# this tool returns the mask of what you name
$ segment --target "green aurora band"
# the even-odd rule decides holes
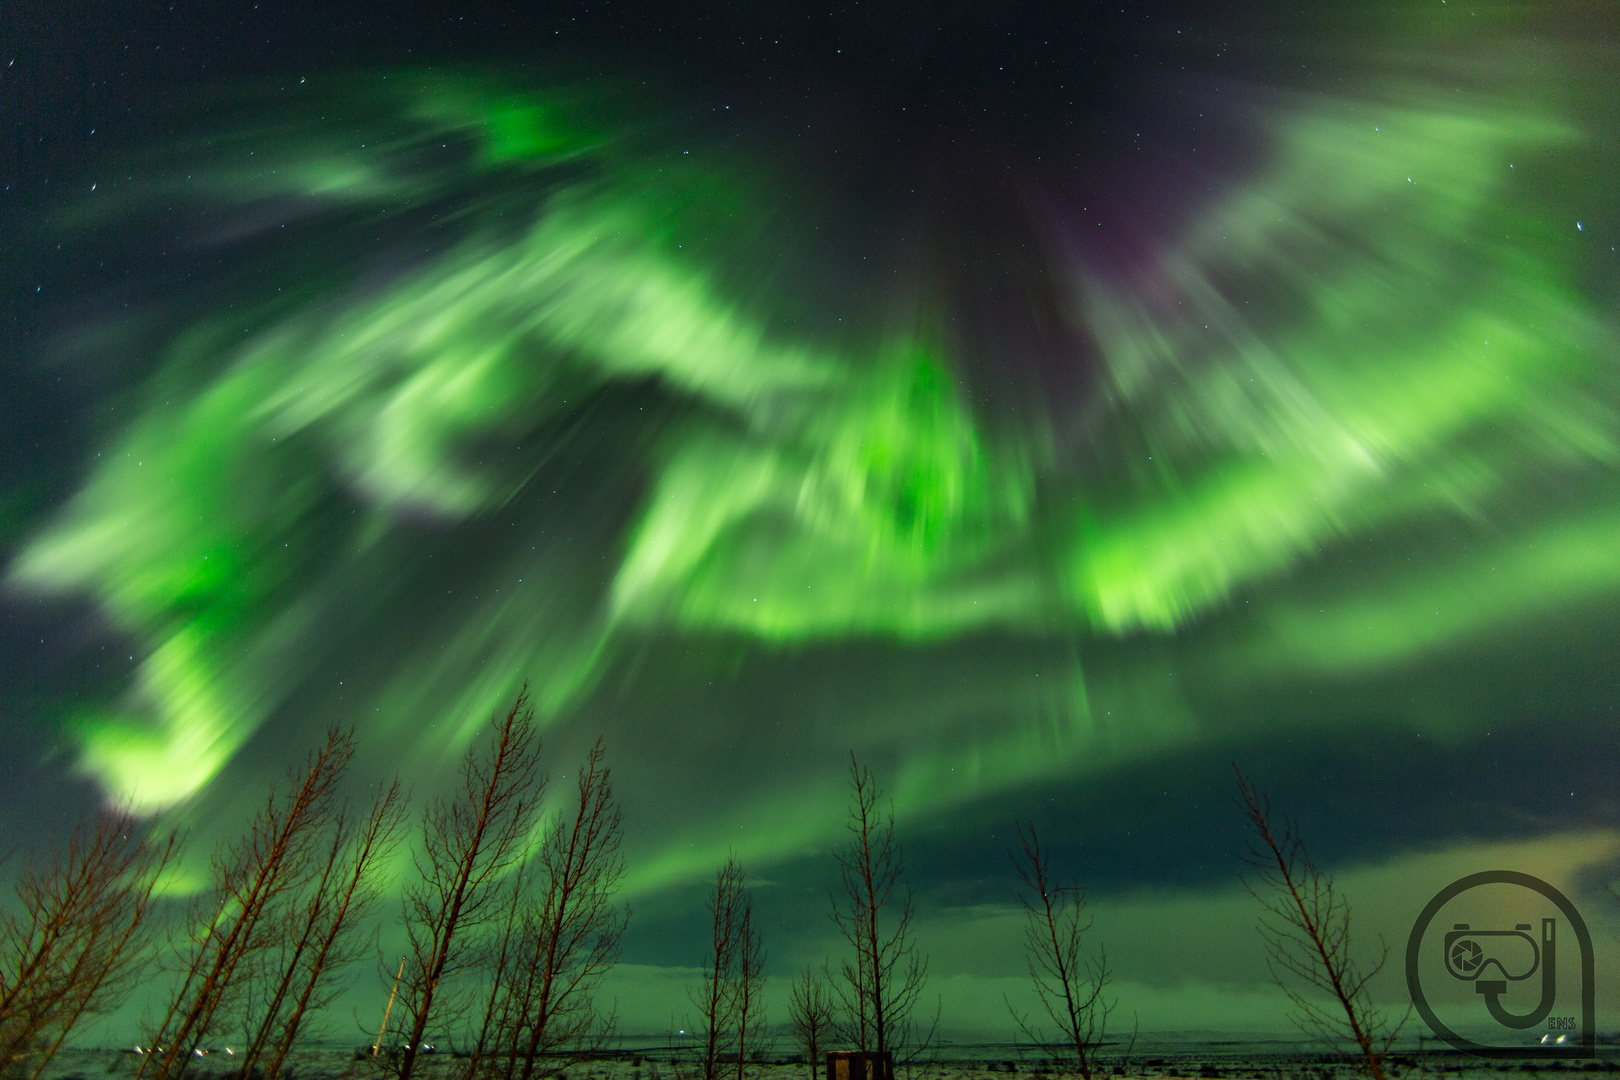
[[[813,706],[845,743],[890,754],[895,800],[907,816],[1219,735],[1184,702],[1134,684],[1130,662],[1092,663],[1088,654],[1190,635],[1239,604],[1255,611],[1209,660],[1256,681],[1392,670],[1620,592],[1620,445],[1612,329],[1582,290],[1585,234],[1522,187],[1589,137],[1547,93],[1459,96],[1414,82],[1357,98],[1294,97],[1260,121],[1264,156],[1250,177],[1202,205],[1131,277],[1097,270],[1078,239],[1046,255],[1097,355],[1084,423],[1091,463],[1081,469],[1053,422],[990,423],[965,388],[940,305],[901,290],[872,302],[882,315],[800,332],[770,306],[810,266],[750,274],[749,245],[786,225],[768,167],[711,146],[653,153],[647,133],[583,90],[523,90],[490,77],[392,75],[343,89],[394,125],[361,149],[318,126],[245,132],[195,171],[190,197],[252,207],[276,202],[381,218],[459,191],[460,233],[378,283],[320,276],[197,322],[172,339],[135,420],[99,453],[82,489],[27,541],[8,571],[11,589],[88,598],[140,651],[126,690],[66,714],[84,772],[147,814],[194,802],[258,732],[316,694],[305,676],[333,641],[373,664],[341,712],[412,771],[440,770],[526,677],[550,726],[583,729],[645,665],[699,683],[840,647],[933,658],[922,667],[961,676],[959,691],[898,681],[886,691]],[[638,840],[633,892],[701,875],[730,847],[752,860],[812,851],[839,827],[835,769],[789,771]],[[1351,582],[1295,587],[1324,556],[1361,542],[1400,550],[1400,559]],[[362,646],[409,590],[444,592],[410,642]],[[135,214],[179,185],[128,183],[80,213],[87,228]],[[423,568],[473,528],[477,551],[430,583]],[[604,401],[646,418],[634,439],[601,433]],[[570,480],[566,461],[607,454],[620,472]],[[991,641],[1026,661],[962,663],[965,646]],[[648,659],[674,641],[707,653],[703,663]],[[1442,551],[1420,539],[1442,522],[1466,538]],[[452,145],[476,150],[409,169],[398,163]],[[560,491],[555,512],[519,510]]]

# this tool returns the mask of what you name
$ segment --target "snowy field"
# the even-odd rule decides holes
[[[1157,1042],[1144,1050],[1141,1042],[1130,1059],[1120,1066],[1118,1052],[1105,1060],[1105,1072],[1111,1076],[1215,1080],[1350,1080],[1364,1073],[1345,1059],[1305,1051],[1295,1044],[1245,1041]],[[1444,1076],[1456,1080],[1487,1080],[1498,1077],[1620,1076],[1620,1046],[1606,1041],[1594,1061],[1482,1060],[1447,1050],[1402,1054],[1390,1061],[1390,1079]],[[898,1080],[1007,1080],[1014,1074],[1029,1080],[1053,1080],[1062,1074],[1036,1053],[1010,1044],[963,1044],[946,1046],[926,1060],[897,1068]],[[568,1068],[558,1080],[695,1080],[700,1070],[688,1049],[649,1044],[625,1049],[614,1056]],[[307,1050],[295,1056],[281,1080],[381,1080],[389,1074],[351,1047]],[[40,1080],[131,1080],[140,1058],[129,1050],[74,1050],[59,1055]],[[748,1063],[743,1080],[818,1080],[801,1060],[785,1054],[770,1060]],[[460,1080],[467,1062],[452,1055],[436,1055],[422,1060],[418,1070],[423,1080]],[[212,1055],[198,1061],[188,1073],[191,1080],[225,1080],[232,1075],[228,1056]],[[735,1077],[735,1064],[726,1066],[727,1076]]]

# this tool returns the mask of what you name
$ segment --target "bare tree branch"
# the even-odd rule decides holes
[[[1094,922],[1086,912],[1085,892],[1077,883],[1059,884],[1052,876],[1049,851],[1042,846],[1034,824],[1027,825],[1016,824],[1021,850],[1010,854],[1026,892],[1019,897],[1026,913],[1025,952],[1027,969],[1042,1009],[1059,1032],[1055,1039],[1045,1034],[1038,1023],[1008,1007],[1019,1029],[1058,1062],[1067,1058],[1083,1080],[1091,1080],[1113,1006],[1103,995],[1110,978],[1105,952],[1100,947],[1095,958],[1082,957],[1083,940]]]
[[[744,874],[740,865],[733,856],[717,872],[715,887],[708,904],[712,927],[711,948],[703,966],[703,983],[690,994],[704,1026],[703,1080],[717,1080],[720,1058],[731,1041],[736,1017],[736,1000],[733,985],[733,973],[736,967],[739,944]]]
[[[752,896],[744,890],[739,904],[734,962],[731,978],[736,1027],[737,1065],[737,1080],[744,1080],[749,1045],[756,1045],[765,1030],[762,994],[763,990],[765,957],[760,935],[754,924]]]
[[[1259,930],[1266,945],[1272,978],[1295,1005],[1294,1019],[1303,1031],[1337,1051],[1352,1044],[1374,1080],[1386,1080],[1385,1060],[1406,1019],[1394,1023],[1372,1003],[1369,985],[1388,961],[1388,947],[1383,946],[1376,964],[1364,970],[1351,953],[1351,911],[1329,875],[1313,862],[1292,819],[1275,820],[1268,799],[1254,788],[1235,765],[1240,805],[1251,833],[1245,859],[1257,871],[1244,885],[1262,906]]]
[[[833,1031],[835,999],[829,986],[825,971],[819,972],[807,967],[793,984],[790,997],[790,1029],[795,1040],[806,1056],[809,1074],[808,1080],[816,1080],[822,1052],[830,1041]]]
[[[912,1016],[926,980],[926,960],[918,956],[913,936],[914,907],[910,891],[903,884],[903,857],[896,839],[892,807],[886,813],[879,810],[880,791],[870,771],[850,753],[850,805],[845,845],[835,853],[841,872],[843,893],[832,898],[832,919],[852,948],[853,956],[841,964],[842,983],[834,986],[840,1001],[844,1034],[863,1051],[890,1052],[913,1045],[917,1038]]]
[[[240,1006],[261,1007],[276,996],[266,980],[274,977],[267,956],[285,946],[286,908],[320,872],[323,842],[338,810],[334,787],[354,756],[353,733],[333,727],[321,749],[312,754],[302,774],[292,772],[285,796],[273,791],[243,838],[222,848],[214,857],[214,890],[193,910],[182,945],[182,980],[163,1017],[149,1040],[153,1048],[142,1060],[136,1079],[174,1080],[184,1074],[201,1043]]]
[[[14,886],[18,909],[0,918],[0,1075],[24,1075],[36,1080],[79,1021],[115,1006],[146,965],[146,943],[154,890],[178,848],[175,833],[155,838],[144,835],[139,823],[126,808],[99,813],[93,824],[76,827],[61,858],[43,867],[23,866]]]
[[[562,813],[549,831],[539,857],[539,897],[531,897],[522,917],[515,965],[507,973],[504,1042],[509,1049],[505,1076],[533,1080],[536,1075],[551,1076],[606,1046],[613,1032],[613,1018],[597,1011],[594,994],[616,959],[629,911],[612,903],[624,870],[620,849],[622,816],[613,791],[603,740],[597,739],[579,773],[572,813]]]
[[[397,779],[387,787],[379,789],[365,818],[351,836],[340,821],[334,832],[334,850],[343,850],[344,860],[337,875],[322,874],[320,894],[308,904],[313,938],[303,966],[291,969],[302,980],[291,987],[296,994],[286,1015],[278,1019],[278,1036],[264,1064],[264,1080],[276,1080],[294,1044],[307,1013],[328,1003],[337,991],[342,971],[364,955],[359,930],[382,893],[380,876],[386,862],[401,840],[407,806],[406,798]]]
[[[439,798],[424,813],[422,847],[415,861],[419,879],[405,889],[404,908],[409,960],[399,990],[399,1004],[407,1018],[407,1040],[398,1062],[400,1080],[410,1079],[431,1023],[443,1025],[459,1004],[448,994],[449,984],[478,967],[480,937],[505,908],[500,884],[525,858],[527,841],[535,823],[545,784],[539,765],[539,743],[525,686],[504,718],[497,716],[494,731],[484,745],[470,748],[464,761],[462,790],[455,798]]]
[[[505,886],[505,912],[486,935],[481,947],[487,972],[477,1032],[472,1038],[464,1072],[465,1080],[487,1075],[507,1075],[511,1072],[513,1046],[502,1041],[513,1025],[508,992],[512,969],[516,963],[521,944],[524,905],[528,883],[522,874],[517,874]],[[494,1068],[504,1052],[506,1057],[505,1069]]]

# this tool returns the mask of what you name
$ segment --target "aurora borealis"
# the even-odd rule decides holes
[[[303,57],[290,36],[247,71],[151,70],[106,145],[17,155],[37,173],[6,196],[9,397],[3,502],[7,824],[32,843],[103,797],[215,836],[331,722],[356,724],[370,781],[399,770],[422,796],[443,784],[487,717],[529,682],[558,775],[602,732],[624,797],[632,924],[623,994],[631,1024],[665,1023],[705,878],[733,850],[758,882],[774,975],[819,955],[848,752],[870,761],[895,801],[944,1015],[969,1028],[1016,982],[1005,848],[1013,817],[1037,818],[1092,893],[1125,1000],[1147,1027],[1266,1028],[1275,1006],[1241,893],[1228,762],[1239,759],[1291,811],[1392,942],[1439,885],[1494,858],[1568,882],[1595,930],[1620,924],[1605,890],[1620,859],[1614,615],[1620,595],[1620,436],[1614,19],[1599,6],[1436,3],[1260,17],[1158,4],[1090,16],[800,10],[679,16],[532,13],[447,43],[401,14],[378,48]],[[57,140],[97,106],[12,125]],[[82,78],[112,63],[109,30],[84,48]],[[1613,969],[1600,977],[1600,1018],[1617,1023]],[[12,48],[18,70],[45,63],[24,32]]]

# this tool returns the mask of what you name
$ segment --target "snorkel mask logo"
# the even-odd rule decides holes
[[[1584,921],[1563,893],[1542,880],[1514,871],[1490,871],[1461,878],[1434,896],[1411,929],[1406,956],[1406,975],[1414,1006],[1434,1033],[1464,1052],[1485,1056],[1592,1057],[1595,1051],[1593,949]],[[1535,910],[1541,915],[1538,925],[1527,921],[1456,922],[1443,934],[1428,933],[1443,908],[1457,913],[1483,909],[1494,914]],[[1565,966],[1560,968],[1560,923],[1574,935],[1562,942]],[[1472,1000],[1458,994],[1459,985],[1472,989]],[[1475,1037],[1460,1033],[1466,1027]]]

